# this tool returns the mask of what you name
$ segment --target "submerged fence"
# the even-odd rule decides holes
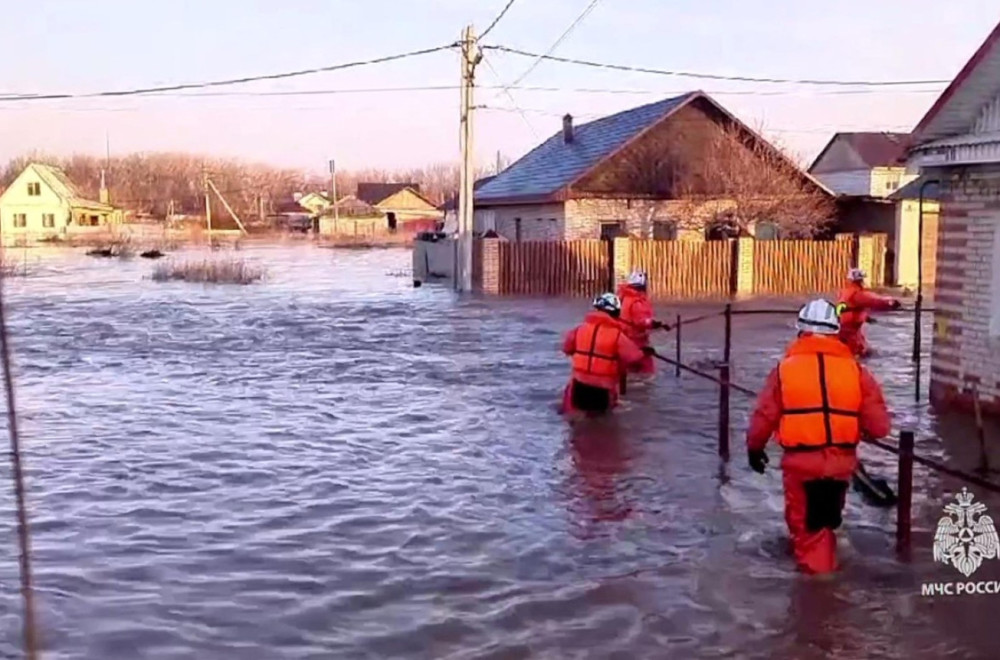
[[[855,265],[868,271],[870,285],[883,286],[887,244],[886,235],[843,236],[831,241],[793,240],[758,241],[751,238],[703,241],[633,239],[511,242],[500,239],[476,239],[474,253],[478,264],[474,284],[483,293],[498,295],[547,295],[592,296],[610,289],[632,269],[639,268],[650,273],[649,292],[652,298],[726,298],[735,295],[783,295],[823,292],[839,288],[848,269]]]
[[[732,320],[734,316],[765,314],[793,315],[799,310],[736,310],[728,303],[722,311],[686,319],[678,315],[673,329],[675,333],[675,355],[673,359],[657,354],[658,359],[675,367],[675,376],[679,377],[686,372],[719,384],[718,415],[718,454],[724,463],[730,460],[730,400],[732,391],[751,397],[758,396],[754,390],[733,382],[730,376],[732,341]],[[912,509],[913,465],[918,463],[930,469],[994,493],[1000,493],[1000,485],[968,472],[949,467],[938,461],[918,455],[914,452],[915,436],[912,430],[901,430],[896,445],[880,440],[867,440],[869,444],[897,455],[897,482],[898,494],[896,502],[897,517],[896,550],[903,559],[910,558]],[[720,316],[725,318],[723,359],[717,363],[718,376],[685,364],[682,359],[682,327]],[[919,401],[920,361],[920,333],[914,333],[913,359],[916,364],[915,395]],[[981,471],[987,473],[991,471],[987,462],[981,418],[977,415],[979,430]],[[919,304],[914,308],[906,311],[911,312],[918,318],[923,313],[934,313],[933,309],[922,308]]]

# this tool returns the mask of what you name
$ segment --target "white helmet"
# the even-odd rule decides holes
[[[848,271],[847,278],[848,280],[854,282],[859,282],[864,280],[868,277],[865,271],[859,268],[852,268]]]
[[[632,287],[640,289],[645,289],[648,285],[648,276],[646,272],[641,270],[636,270],[631,272],[627,279],[627,284]]]
[[[613,315],[620,313],[621,309],[621,303],[619,297],[613,293],[604,293],[593,300],[593,307],[598,310],[606,312]]]
[[[839,320],[835,306],[827,300],[817,299],[806,304],[799,312],[796,327],[800,331],[826,335],[837,335],[840,328]]]

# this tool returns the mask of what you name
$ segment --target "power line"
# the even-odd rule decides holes
[[[483,61],[500,84],[500,86],[516,109],[520,107],[511,92],[509,86],[504,85],[498,73],[487,58],[483,57]],[[524,122],[532,133],[536,140],[540,139],[539,135],[535,128],[528,118],[524,111],[519,111]]]
[[[508,0],[507,4],[503,8],[490,24],[479,37],[481,39],[487,36],[496,26],[509,10],[516,0]]]
[[[555,50],[595,7],[600,0],[592,0],[588,6],[582,11],[570,25],[550,47],[543,55],[539,55],[531,65],[516,80],[512,82],[512,85],[516,85],[523,81],[538,65],[544,59],[550,56]]]
[[[169,92],[149,94],[148,98],[199,98],[232,97],[285,97],[414,92],[433,91],[453,91],[459,89],[458,85],[442,85],[405,86],[393,87],[266,91],[205,92],[195,93],[173,93]],[[907,89],[889,88],[864,88],[860,89],[826,89],[818,90],[808,89],[786,90],[706,90],[706,94],[717,96],[785,96],[808,95],[827,96],[889,94],[940,94],[942,88]],[[507,85],[501,84],[495,85],[483,85],[476,88],[487,90],[511,90],[527,92],[545,92],[620,95],[649,95],[667,97],[685,94],[691,90],[671,90],[612,88],[601,88]],[[20,99],[0,97],[0,101],[7,100],[15,101]]]
[[[242,84],[259,81],[283,79],[389,62],[432,53],[454,48],[457,44],[452,44],[341,64],[296,71],[198,83],[190,83],[167,86],[76,94],[28,94],[0,96],[0,101],[28,101],[61,99],[129,96],[194,89]]]
[[[604,69],[669,76],[741,82],[799,84],[837,86],[868,86],[875,87],[912,85],[949,84],[951,80],[933,80],[853,81],[810,79],[791,79],[726,75],[665,70],[595,62],[586,60],[561,57],[548,54],[540,54],[500,45],[487,45],[482,48],[545,60]]]

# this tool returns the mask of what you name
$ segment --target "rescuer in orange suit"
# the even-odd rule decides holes
[[[851,268],[847,274],[848,284],[841,291],[838,300],[837,308],[840,312],[840,338],[852,351],[857,356],[866,356],[870,351],[863,330],[864,324],[869,320],[869,310],[881,311],[894,310],[901,308],[900,300],[878,295],[864,287],[866,272],[857,268]]]
[[[648,276],[646,272],[638,270],[632,272],[626,281],[619,285],[617,293],[621,301],[622,310],[620,318],[625,328],[626,334],[636,345],[642,348],[650,345],[650,330],[665,327],[661,322],[654,320],[652,306],[646,293],[648,284]],[[655,374],[655,364],[651,354],[644,356],[640,362],[629,367],[629,372],[646,375]]]
[[[617,403],[621,370],[642,360],[645,354],[652,354],[653,348],[641,349],[628,337],[620,320],[621,303],[618,297],[611,293],[606,293],[593,300],[594,311],[588,313],[583,323],[566,334],[563,344],[563,352],[572,358],[572,376],[564,391],[562,412],[567,413],[575,411],[591,414],[598,414],[610,411]]]
[[[828,573],[837,570],[835,530],[839,527],[849,481],[858,464],[856,449],[862,438],[883,438],[890,432],[890,420],[881,388],[875,379],[855,358],[848,347],[835,338],[840,329],[835,307],[826,300],[815,300],[802,307],[798,317],[798,337],[789,347],[784,358],[770,373],[758,398],[747,434],[748,460],[752,470],[763,473],[769,460],[764,450],[772,433],[785,452],[781,464],[785,497],[785,517],[795,558],[800,569],[808,573]]]

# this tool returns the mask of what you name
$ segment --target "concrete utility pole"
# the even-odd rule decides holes
[[[208,177],[207,170],[203,168],[203,183],[206,217],[206,223],[210,248],[212,244],[211,204],[210,199]]]
[[[335,174],[336,174],[335,161],[336,160],[332,159],[329,162],[330,175],[331,179],[331,200],[330,200],[333,206],[333,212],[335,228],[339,226],[338,222],[339,220],[339,210],[337,204],[337,194]]]
[[[472,261],[473,243],[472,239],[474,206],[473,201],[474,165],[473,132],[474,86],[475,68],[482,58],[473,28],[470,24],[463,32],[461,43],[461,89],[460,134],[461,163],[458,217],[458,232],[455,282],[457,291],[472,291]]]

